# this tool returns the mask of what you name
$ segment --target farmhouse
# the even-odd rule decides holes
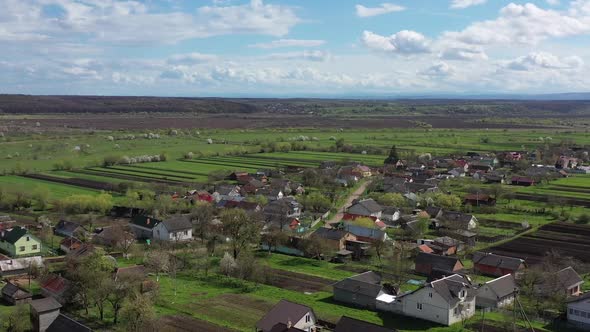
[[[15,305],[30,302],[32,298],[32,294],[26,290],[21,288],[18,286],[8,281],[1,291],[2,299],[11,305]]]
[[[436,219],[435,223],[440,227],[445,228],[452,229],[473,230],[477,228],[477,220],[475,216],[471,214],[467,214],[459,212],[449,211],[443,211],[441,215]]]
[[[369,217],[377,218],[377,219],[381,218],[382,208],[375,200],[371,199],[366,199],[357,202],[348,208],[347,214],[354,216]]]
[[[587,293],[577,298],[571,299],[567,304],[567,318],[568,322],[583,330],[590,330],[590,293]]]
[[[153,229],[153,238],[158,240],[165,241],[186,241],[192,239],[192,224],[188,216],[182,215],[177,215],[163,221],[157,224]]]
[[[119,227],[114,227],[105,227],[97,234],[93,238],[94,242],[100,245],[111,247],[117,247],[129,245],[135,242],[135,236]]]
[[[516,275],[518,273],[523,271],[526,267],[524,260],[516,258],[498,255],[491,253],[477,252],[473,254],[474,272],[490,276],[499,277],[508,274]]]
[[[396,301],[403,306],[401,310],[404,315],[434,322],[448,326],[471,317],[475,314],[475,306],[476,292],[469,279],[457,274],[456,274],[428,283],[423,287],[413,292],[399,296]]]
[[[79,240],[75,238],[71,237],[67,238],[64,238],[60,243],[60,249],[67,254],[73,251],[77,250],[82,246],[82,242]]]
[[[348,232],[354,235],[358,241],[371,242],[383,242],[389,239],[387,233],[382,230],[374,228],[369,228],[356,225],[348,223],[344,223],[343,228]]]
[[[51,297],[56,299],[60,303],[65,304],[67,299],[69,295],[69,291],[71,287],[71,282],[64,278],[59,275],[51,274],[44,278],[41,282],[41,294],[46,297]]]
[[[525,186],[531,186],[535,185],[535,183],[534,179],[528,177],[518,176],[513,176],[511,179],[511,183],[512,185]]]
[[[317,237],[323,239],[329,248],[334,251],[340,251],[346,249],[346,241],[356,241],[357,237],[349,232],[342,230],[323,227],[319,227],[315,232],[310,235],[313,237]]]
[[[307,332],[314,331],[316,326],[316,316],[312,309],[306,306],[291,302],[283,299],[279,302],[262,318],[255,324],[255,332],[291,332],[290,328],[295,328]]]
[[[494,280],[489,281],[482,285],[477,290],[477,294],[476,303],[477,307],[486,308],[501,308],[511,304],[515,299],[518,289],[515,277],[511,274],[507,274]]]
[[[54,229],[54,233],[65,237],[78,237],[82,235],[85,231],[83,227],[79,224],[72,222],[64,220],[60,220]]]
[[[43,260],[41,256],[35,256],[33,257],[22,258],[12,259],[8,259],[0,261],[0,276],[4,277],[9,276],[14,276],[27,274],[31,266],[35,265],[38,267],[43,267]]]
[[[383,293],[383,288],[381,284],[382,278],[379,274],[369,271],[340,281],[333,285],[333,294],[334,300],[354,306],[358,307],[367,308],[373,310],[376,308],[376,298]]]
[[[215,201],[218,202],[222,200],[238,200],[242,198],[240,186],[230,185],[220,185],[215,188],[215,190],[212,195]]]
[[[415,269],[416,273],[424,275],[429,276],[436,274],[444,274],[449,275],[462,270],[464,266],[460,260],[457,257],[443,256],[429,253],[421,252],[417,256],[415,260]]]
[[[129,225],[131,230],[135,235],[139,239],[149,239],[153,237],[153,231],[154,227],[161,223],[161,220],[148,216],[143,215],[139,215],[134,217]]]
[[[536,287],[537,293],[544,296],[551,296],[557,294],[561,294],[567,297],[573,297],[581,295],[581,287],[584,281],[578,273],[570,266],[554,273],[547,277],[542,284]]]
[[[377,325],[345,316],[342,316],[338,322],[335,327],[334,332],[396,332],[396,330]]]
[[[275,226],[282,225],[283,227],[288,226],[289,222],[300,217],[301,215],[300,204],[292,197],[289,197],[277,200],[271,202],[263,208],[263,213],[265,221],[270,223]]]
[[[40,253],[41,251],[41,241],[36,237],[29,233],[27,229],[19,226],[16,226],[10,230],[0,231],[0,250],[8,254],[13,257],[24,256],[28,256]]]
[[[435,254],[442,255],[454,255],[463,250],[463,244],[462,242],[447,236],[434,239],[432,243],[428,245],[434,252]]]

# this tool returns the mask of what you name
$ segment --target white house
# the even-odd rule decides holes
[[[430,321],[448,326],[469,318],[475,314],[476,298],[476,293],[469,279],[457,274],[456,274],[428,283],[423,287],[413,292],[398,296],[396,300],[396,306],[398,313],[408,316]]]
[[[165,241],[186,241],[192,239],[192,224],[187,216],[174,216],[157,224],[153,229],[153,238],[158,240]]]
[[[587,293],[578,297],[571,301],[567,305],[567,318],[570,323],[579,327],[584,330],[590,330],[590,293]]]
[[[503,276],[487,282],[479,287],[477,291],[476,306],[484,308],[501,308],[513,303],[518,289],[515,278],[512,274],[507,274]]]
[[[309,332],[316,331],[316,325],[317,319],[312,309],[306,306],[288,301],[283,299],[279,302],[263,317],[256,323],[255,330],[257,332],[288,331],[293,331],[290,329],[298,329],[302,331]]]

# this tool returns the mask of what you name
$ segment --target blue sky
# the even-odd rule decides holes
[[[452,94],[488,94],[503,93],[526,94],[590,91],[590,0],[540,0],[518,1],[488,0],[358,0],[206,0],[190,1],[168,0],[125,1],[107,0],[0,0],[0,93],[195,96],[373,96]]]

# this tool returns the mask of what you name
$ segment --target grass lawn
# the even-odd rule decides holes
[[[324,278],[334,280],[341,280],[349,277],[355,275],[355,273],[339,269],[340,264],[335,264],[324,261],[317,260],[274,253],[270,256],[265,252],[260,252],[258,256],[263,259],[263,261],[273,268],[290,271]]]

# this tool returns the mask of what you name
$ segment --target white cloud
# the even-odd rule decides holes
[[[369,31],[364,31],[361,40],[366,47],[373,50],[391,53],[396,53],[404,55],[409,55],[421,53],[430,53],[429,42],[425,36],[415,31],[404,30],[390,36],[382,36]]]
[[[277,40],[274,40],[270,42],[266,43],[258,43],[249,45],[249,47],[265,49],[281,48],[292,47],[315,47],[320,46],[325,44],[325,40],[312,40],[290,39],[281,39]]]
[[[506,44],[510,45],[521,44],[536,44],[543,40],[550,38],[571,36],[590,33],[590,1],[573,1],[569,11],[565,12],[542,9],[531,3],[520,5],[512,3],[501,9],[499,17],[493,20],[475,22],[460,32],[447,32],[443,34],[442,39],[463,43],[479,45]]]
[[[405,10],[405,7],[398,5],[390,3],[383,3],[377,7],[368,7],[358,4],[355,7],[357,16],[363,18],[376,16]]]
[[[583,66],[583,60],[577,56],[572,56],[561,58],[550,53],[544,52],[535,52],[527,55],[519,57],[505,64],[504,67],[511,70],[519,71],[523,71],[543,69],[574,69]]]
[[[179,54],[171,56],[167,59],[167,64],[178,65],[187,65],[187,66],[199,64],[213,61],[217,60],[217,56],[208,54],[194,53],[187,54]]]
[[[445,48],[440,52],[439,57],[445,60],[473,61],[482,60],[488,60],[488,56],[482,48],[478,46],[466,45],[459,45],[457,46],[450,46]]]
[[[453,0],[450,6],[451,8],[456,9],[462,9],[467,8],[469,7],[483,4],[487,2],[487,0]]]
[[[322,62],[330,60],[332,56],[329,52],[321,51],[309,51],[305,50],[307,51],[297,52],[275,53],[263,58],[273,60],[291,60],[295,61],[299,60],[310,61],[315,61]]]
[[[439,62],[437,63],[436,63],[430,67],[422,71],[421,74],[426,76],[433,77],[439,77],[439,78],[453,75],[454,71],[455,71],[453,67],[448,64],[444,62]]]

